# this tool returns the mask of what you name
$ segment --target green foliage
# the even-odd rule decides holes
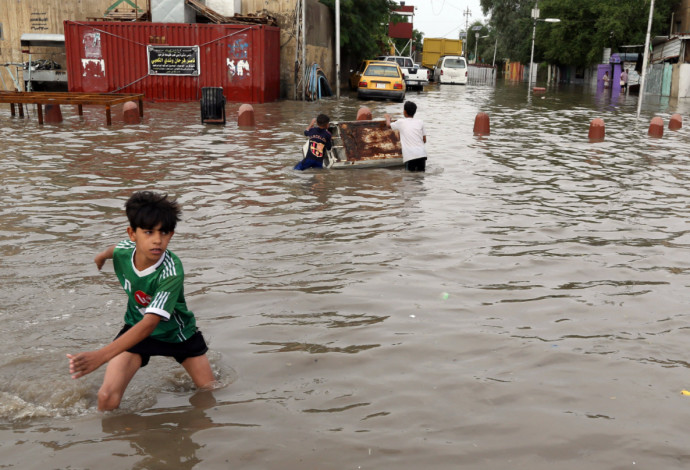
[[[627,51],[620,46],[644,44],[651,0],[539,0],[540,18],[559,18],[561,23],[537,22],[534,53],[536,62],[545,61],[556,64],[586,66],[600,62],[604,48],[609,47],[614,51]],[[489,25],[499,39],[499,46],[502,56],[525,63],[529,61],[531,49],[533,22],[530,11],[535,7],[536,0],[480,0],[484,14],[490,17]],[[652,36],[668,34],[672,10],[679,4],[681,0],[655,0]]]
[[[341,26],[340,31],[341,49],[356,59],[364,59],[373,57],[384,51],[388,40],[388,24],[391,16],[390,12],[399,5],[389,0],[340,0],[340,20]],[[335,0],[319,0],[333,11],[335,7]]]

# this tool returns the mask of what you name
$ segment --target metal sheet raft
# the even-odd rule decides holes
[[[42,105],[48,105],[65,104],[78,106],[79,115],[83,115],[83,105],[98,105],[105,106],[107,126],[112,124],[111,111],[111,106],[131,101],[138,102],[139,112],[140,117],[143,117],[143,94],[76,93],[62,92],[22,92],[0,91],[0,103],[9,103],[11,107],[11,115],[15,117],[15,104],[19,104],[19,114],[23,118],[23,109],[22,104],[36,104],[39,124],[43,124],[43,112]]]

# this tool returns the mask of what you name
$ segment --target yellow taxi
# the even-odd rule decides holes
[[[402,102],[405,98],[406,86],[404,80],[403,74],[397,63],[377,60],[368,60],[363,62],[357,70],[350,77],[350,87],[357,90],[357,98],[364,99],[380,98],[387,99],[391,99]]]

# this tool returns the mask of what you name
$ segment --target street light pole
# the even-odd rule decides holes
[[[475,32],[475,47],[474,62],[476,65],[477,61],[477,51],[479,35],[479,32]]]
[[[534,54],[534,49],[536,30],[537,18],[539,17],[538,2],[537,1],[531,15],[533,19],[533,29],[531,49],[530,65],[529,69],[528,90],[528,94],[531,90],[532,86],[533,62]]]

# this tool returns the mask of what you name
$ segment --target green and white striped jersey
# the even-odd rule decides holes
[[[167,250],[156,264],[142,271],[137,270],[134,264],[135,243],[129,240],[124,240],[116,245],[113,255],[113,263],[115,272],[128,297],[128,303],[125,318],[125,323],[132,326],[140,321],[146,313],[153,313],[163,318],[151,335],[151,338],[172,343],[182,342],[190,338],[197,330],[194,314],[187,308],[184,296],[184,274],[182,264],[176,255]]]

